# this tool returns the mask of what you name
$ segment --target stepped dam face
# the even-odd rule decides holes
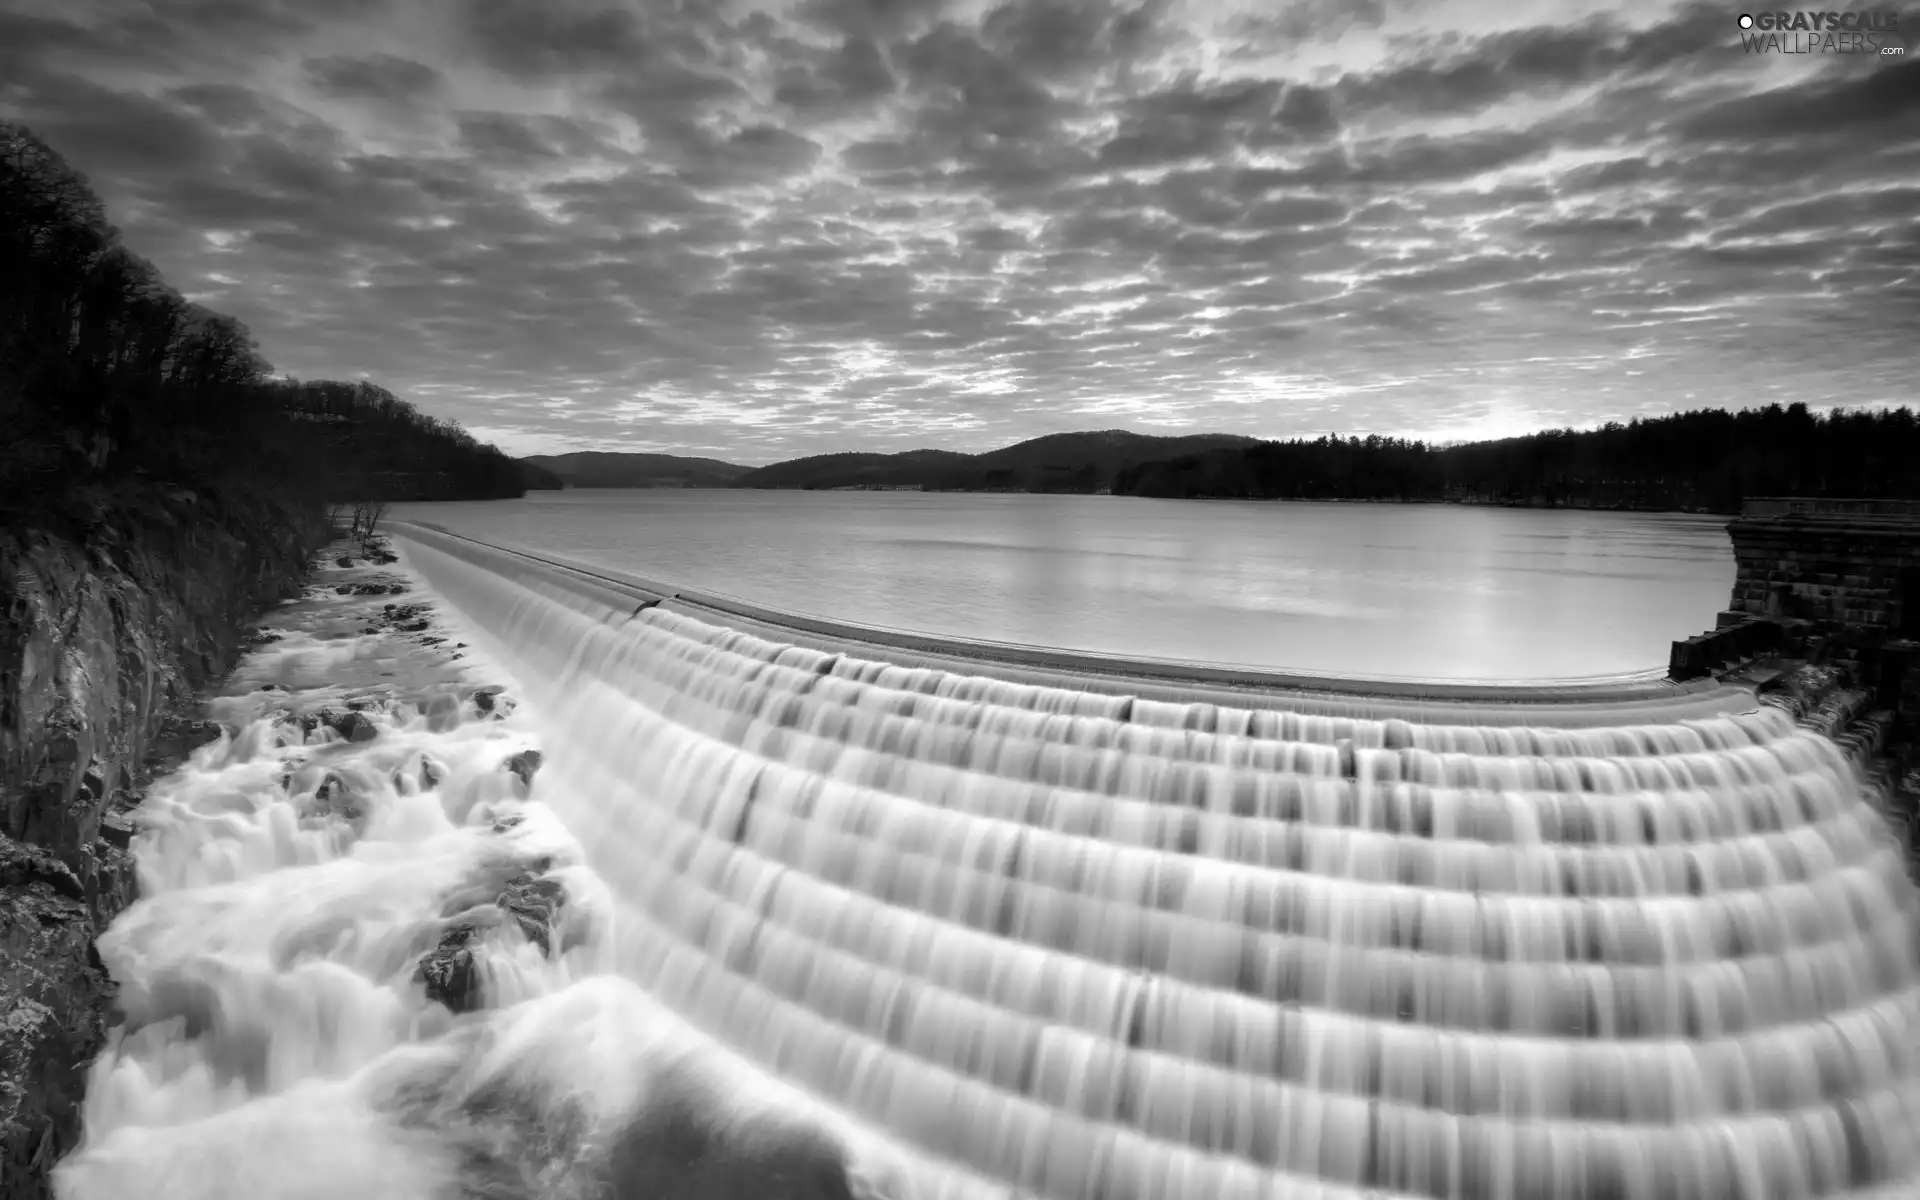
[[[1419,1197],[1504,1200],[1913,1196],[1920,1193],[1920,897],[1861,771],[1835,743],[1738,687],[1597,686],[1553,696],[1276,690],[1008,661],[966,672],[962,650],[930,645],[888,656],[612,579],[404,525],[396,531],[405,566],[436,593],[457,633],[516,684],[519,730],[544,756],[531,790],[455,770],[366,789],[381,805],[350,838],[307,840],[239,803],[145,835],[144,899],[102,942],[116,976],[136,976],[133,1025],[179,1019],[190,1048],[138,1053],[138,1030],[97,1070],[87,1145],[62,1171],[63,1196],[90,1199],[138,1177],[156,1195],[192,1153],[276,1158],[218,1195],[336,1195],[277,1187],[301,1163],[307,1184],[399,1196],[1045,1197],[1054,1200]],[[529,897],[550,879],[546,915],[478,936],[466,964],[484,1001],[453,1004],[414,964],[446,930],[444,895],[491,871]],[[472,722],[401,713],[392,737],[480,738]],[[246,887],[270,866],[304,873],[268,901]],[[705,1154],[701,1190],[672,1172]]]

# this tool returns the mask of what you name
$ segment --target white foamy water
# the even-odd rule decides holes
[[[512,1197],[842,1196],[1663,1198],[1912,1195],[1920,1184],[1920,991],[1915,888],[1853,765],[1777,708],[1622,705],[1601,728],[1414,722],[1373,705],[1347,716],[1159,702],[902,667],[770,642],[441,538],[405,542],[408,564],[442,599],[469,657],[452,667],[383,635],[321,641],[319,627],[251,660],[223,714],[243,734],[206,750],[150,803],[138,847],[145,898],[101,940],[129,1010],[125,1032],[95,1070],[84,1146],[60,1171],[61,1196]],[[290,739],[283,694],[245,690],[273,673],[299,697],[320,678],[405,681],[368,742]],[[479,1006],[433,998],[417,964],[466,928]],[[506,719],[451,696],[512,679]],[[528,790],[502,763],[536,744],[546,757]],[[552,916],[528,923],[527,897],[557,896]]]

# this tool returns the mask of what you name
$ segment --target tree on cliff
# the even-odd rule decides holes
[[[60,155],[22,125],[0,122],[0,430],[0,498],[45,500],[112,481],[143,476],[183,484],[336,499],[509,497],[524,494],[521,472],[504,454],[371,384],[277,382],[244,323],[188,301],[165,282],[153,265],[127,248],[86,181]],[[346,423],[317,438],[312,417],[338,409]]]
[[[257,429],[246,393],[267,370],[244,324],[190,303],[165,283],[151,263],[126,249],[83,177],[27,129],[0,122],[0,421],[18,434],[10,441],[0,471],[16,483],[45,484],[49,476],[94,478],[140,468],[163,473],[191,473],[203,455]]]

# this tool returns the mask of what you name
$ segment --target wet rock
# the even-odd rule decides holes
[[[350,826],[356,835],[363,833],[370,813],[366,801],[345,778],[329,771],[309,803],[302,806],[302,817],[314,820],[338,820]]]
[[[218,740],[222,733],[222,726],[217,722],[209,720],[176,718],[163,721],[148,744],[148,755],[157,769],[171,769],[187,759],[197,749]]]
[[[497,699],[505,689],[499,685],[488,685],[475,690],[472,696],[476,708],[482,713],[492,713],[496,707]]]
[[[86,900],[86,890],[78,876],[67,864],[43,847],[21,843],[0,835],[0,888],[28,889],[35,885],[43,885],[55,895],[78,901]]]
[[[402,624],[398,626],[401,631],[406,632],[423,632],[429,628],[429,622],[423,619]]]
[[[378,735],[378,728],[365,713],[358,711],[350,711],[342,716],[331,726],[347,741],[353,743],[364,743],[374,740]]]
[[[115,848],[123,850],[129,849],[135,831],[131,823],[124,814],[108,813],[101,818],[100,833],[102,839]]]
[[[336,565],[341,568],[351,568],[355,565],[352,558],[348,556],[340,556],[336,561]]]
[[[529,749],[518,752],[504,761],[503,765],[506,770],[519,777],[523,784],[530,786],[533,776],[542,765],[543,755],[539,750]]]
[[[96,919],[86,903],[42,881],[26,887],[0,887],[0,929],[7,932],[0,950],[0,1194],[20,1200],[42,1200],[51,1195],[44,1173],[77,1143],[86,1069],[104,1041],[115,989],[92,946]]]
[[[426,983],[428,996],[457,1013],[470,1011],[483,1005],[474,958],[477,940],[484,931],[510,921],[546,956],[554,954],[554,922],[568,902],[563,884],[545,874],[552,862],[544,858],[528,863],[501,862],[489,865],[486,875],[446,898],[440,916],[451,923],[437,947],[422,956],[415,975]],[[517,816],[495,825],[496,830],[519,823]],[[498,872],[512,872],[503,878]]]
[[[410,773],[406,765],[395,769],[392,777],[396,790],[403,790],[403,783],[410,781],[417,783],[419,790],[423,792],[433,790],[447,776],[445,767],[429,756],[423,754]]]
[[[496,903],[512,917],[529,940],[540,948],[544,956],[552,953],[550,940],[552,921],[566,902],[564,889],[558,880],[523,873],[509,880]]]
[[[456,1014],[470,1012],[481,1006],[482,1000],[477,969],[470,944],[479,930],[474,925],[459,925],[443,934],[437,946],[422,957],[416,970],[416,976],[424,985],[427,998],[443,1005]]]
[[[330,708],[324,708],[300,715],[292,723],[300,729],[304,738],[324,728],[334,731],[342,740],[352,743],[366,743],[378,737],[378,728],[366,714],[353,708],[341,711]]]

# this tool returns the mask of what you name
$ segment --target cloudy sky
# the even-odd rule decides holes
[[[1292,436],[1345,431],[1470,438],[1712,405],[1914,403],[1920,358],[1920,9],[1895,10],[1915,56],[1747,53],[1737,2],[1677,5],[1654,0],[313,0],[0,0],[0,115],[28,123],[91,178],[131,243],[192,298],[247,321],[277,368],[307,378],[367,376],[516,453],[622,448],[707,454],[752,463],[839,449],[986,448],[1046,432],[1102,428]]]

